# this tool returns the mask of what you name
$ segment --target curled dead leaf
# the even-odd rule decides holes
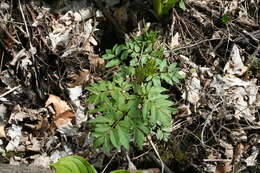
[[[78,74],[72,74],[67,77],[75,82],[73,82],[69,83],[68,86],[70,88],[74,88],[74,87],[83,85],[89,81],[90,77],[90,71],[85,69],[84,69]]]
[[[72,112],[68,110],[69,111],[66,111],[60,114],[56,114],[54,117],[54,123],[58,129],[66,125],[70,125],[72,120],[75,116],[76,115]]]
[[[105,65],[105,61],[97,55],[92,53],[90,53],[89,56],[90,65],[92,70],[94,71],[98,68],[103,68]]]
[[[56,112],[56,113],[53,118],[53,121],[56,126],[58,129],[66,125],[71,125],[71,122],[75,115],[71,110],[71,109],[67,103],[59,98],[60,97],[50,94],[48,100],[46,102],[45,106],[47,106],[51,104],[53,104],[54,108]]]
[[[56,114],[59,114],[71,109],[67,103],[59,98],[60,97],[50,94],[48,99],[45,104],[45,107],[50,106],[48,105],[53,104],[54,108],[56,112]]]

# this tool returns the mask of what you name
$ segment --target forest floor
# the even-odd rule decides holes
[[[17,0],[0,0],[0,162],[12,165],[27,164],[31,166],[47,167],[51,163],[55,162],[61,157],[73,154],[80,155],[90,162],[100,172],[107,172],[118,169],[127,169],[131,163],[136,167],[147,172],[160,172],[161,165],[160,158],[165,166],[165,172],[173,172],[178,173],[189,172],[226,173],[250,172],[255,173],[260,172],[260,96],[259,92],[260,76],[260,0],[185,0],[186,11],[177,6],[168,14],[160,19],[156,17],[151,1],[125,0],[65,0],[47,1],[33,0],[29,1]],[[164,51],[164,57],[169,64],[176,62],[180,72],[184,77],[179,84],[165,84],[169,97],[178,111],[172,117],[171,136],[167,142],[158,140],[151,133],[152,144],[146,141],[142,150],[132,143],[128,152],[123,149],[119,151],[113,150],[105,154],[101,148],[93,148],[92,126],[88,121],[98,115],[89,112],[94,106],[86,101],[89,93],[86,89],[92,83],[103,80],[110,80],[109,76],[120,71],[117,67],[110,68],[106,67],[107,61],[101,58],[107,49],[112,49],[115,44],[120,44],[137,36],[150,31],[158,31],[157,43]]]

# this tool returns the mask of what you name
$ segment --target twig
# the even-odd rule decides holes
[[[116,154],[114,154],[110,160],[106,165],[104,169],[103,169],[101,173],[104,173],[107,168],[114,158]]]
[[[4,55],[4,51],[2,51],[2,54],[0,66],[0,75],[2,72],[2,68]]]
[[[155,145],[152,140],[150,135],[148,135],[147,138],[150,143],[152,146],[157,156],[161,163],[162,173],[164,173],[164,164],[159,154],[158,150],[157,150]]]
[[[18,0],[19,6],[22,16],[22,17],[24,21],[26,31],[27,35],[27,36],[30,40],[30,35],[27,25],[25,17],[23,11],[20,1],[21,0]]]
[[[205,42],[217,40],[223,39],[221,38],[210,38],[212,39],[208,39],[202,40],[196,43],[181,47],[171,50],[171,52],[174,52],[180,50],[194,47]]]
[[[0,99],[1,98],[11,93],[17,89],[21,87],[21,85],[19,85],[15,87],[0,95]]]
[[[159,166],[161,162],[160,161],[153,153],[149,153],[149,155]],[[169,168],[166,166],[168,165],[164,165],[165,171],[164,169],[165,173],[174,173],[174,171],[173,171]]]
[[[210,122],[211,121],[213,112],[214,112],[221,103],[223,103],[223,101],[222,101],[217,104],[215,106],[211,112],[208,116],[202,129],[201,136],[201,141],[203,146],[205,146],[204,139],[204,134],[206,127]]]
[[[229,159],[203,159],[204,162],[230,162],[233,160]]]
[[[5,23],[3,24],[7,23],[14,24],[21,25],[25,26],[25,24],[20,22],[12,21],[7,21],[0,19],[0,23]],[[34,26],[31,24],[29,25],[28,26],[36,28],[38,26]]]
[[[132,160],[136,160],[140,158],[140,157],[144,157],[143,156],[148,154],[150,151],[151,150],[149,150],[145,152],[140,155],[137,156],[132,158]]]
[[[34,53],[32,52],[33,48],[32,41],[31,43],[31,38],[27,24],[23,11],[20,1],[21,0],[18,0],[19,6],[22,16],[22,17],[24,21],[26,32],[29,39],[29,42],[31,51],[30,51],[33,59],[34,61]]]

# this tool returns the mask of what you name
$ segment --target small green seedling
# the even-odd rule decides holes
[[[185,5],[184,0],[153,0],[153,7],[158,17],[161,18],[162,16],[167,15],[170,11],[177,3],[179,4],[179,8],[183,9],[181,10],[186,10],[186,9]]]
[[[157,139],[166,141],[170,138],[172,121],[172,116],[176,111],[174,104],[166,93],[169,92],[162,84],[174,85],[180,83],[182,76],[178,73],[179,69],[176,63],[169,63],[163,53],[163,49],[156,46],[157,36],[158,32],[147,32],[142,35],[127,41],[123,44],[119,45],[115,45],[112,49],[106,50],[106,54],[101,57],[107,62],[106,68],[118,68],[118,72],[114,74],[112,80],[108,81],[103,80],[93,84],[86,89],[89,91],[87,102],[94,105],[94,109],[89,112],[95,114],[96,118],[89,121],[94,126],[92,134],[94,138],[93,143],[94,147],[102,147],[107,153],[114,148],[120,151],[122,147],[129,151],[132,142],[141,149],[145,140],[147,135],[152,134],[156,134]]]
[[[229,20],[229,15],[227,13],[225,14],[221,17],[221,21],[223,24],[227,24]]]

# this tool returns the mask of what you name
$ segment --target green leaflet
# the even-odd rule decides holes
[[[130,139],[131,139],[127,131],[126,133],[124,130],[125,129],[119,126],[118,127],[118,131],[119,139],[120,143],[124,146],[124,149],[125,147],[128,151],[130,147],[129,146]]]
[[[118,150],[120,149],[121,144],[119,140],[119,136],[118,131],[117,129],[112,129],[114,130],[110,131],[110,140],[114,147]]]
[[[136,128],[135,135],[135,141],[139,148],[142,148],[143,144],[145,140],[145,136],[143,132],[141,130],[137,129]]]

